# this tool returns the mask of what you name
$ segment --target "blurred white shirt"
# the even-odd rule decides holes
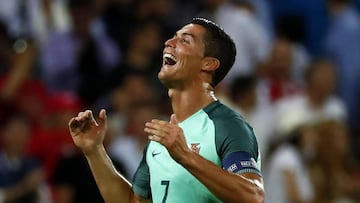
[[[231,82],[234,78],[240,74],[249,75],[254,73],[256,69],[256,65],[267,58],[270,48],[270,41],[266,31],[256,16],[256,15],[244,9],[240,9],[231,5],[232,4],[223,3],[217,10],[214,16],[215,22],[219,24],[231,37],[234,41],[237,51],[235,62],[233,67],[227,75],[224,80],[225,84]]]
[[[27,36],[33,38],[36,42],[41,43],[45,41],[47,37],[49,32],[53,30],[59,31],[63,31],[69,29],[70,23],[69,16],[66,8],[66,4],[65,0],[52,0],[50,4],[50,14],[49,18],[46,17],[41,0],[0,0],[0,20],[4,22],[8,29],[9,35],[15,38],[21,36]]]
[[[307,97],[303,94],[299,94],[294,96],[285,98],[279,101],[276,105],[277,128],[277,131],[285,135],[293,129],[299,125],[314,122],[325,119],[333,119],[337,120],[346,121],[347,113],[346,107],[343,102],[340,98],[334,96],[330,96],[322,106],[316,108],[311,105]]]
[[[294,147],[290,145],[283,145],[276,150],[269,161],[268,165],[264,172],[265,194],[265,203],[291,203],[288,199],[288,195],[286,192],[287,190],[283,176],[284,171],[292,171],[295,176],[297,186],[299,194],[303,201],[305,202],[312,199],[314,194],[313,188],[311,184],[309,175],[306,167],[303,163],[301,155],[299,151]]]

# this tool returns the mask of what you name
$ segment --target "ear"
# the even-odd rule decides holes
[[[217,58],[211,57],[205,57],[203,60],[202,71],[210,72],[214,71],[220,67],[220,62]]]

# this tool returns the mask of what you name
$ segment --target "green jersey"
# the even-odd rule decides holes
[[[260,170],[260,161],[257,143],[253,130],[249,124],[238,114],[218,101],[215,101],[205,108],[200,110],[179,124],[183,131],[188,145],[192,150],[218,166],[235,173],[255,173],[261,175]],[[144,156],[134,177],[133,184],[133,190],[138,195],[147,198],[152,198],[154,203],[183,203],[187,202],[196,203],[203,203],[222,202],[214,195],[199,181],[193,176],[182,166],[172,159],[165,147],[157,142],[151,141],[147,146],[144,152]]]

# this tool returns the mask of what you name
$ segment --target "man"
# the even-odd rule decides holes
[[[336,70],[338,78],[338,82],[337,93],[344,101],[347,107],[347,112],[348,116],[347,121],[351,128],[357,129],[360,121],[360,110],[359,105],[360,99],[359,95],[360,89],[359,76],[360,78],[360,58],[358,54],[360,51],[360,14],[353,4],[353,1],[349,0],[327,0],[327,5],[331,19],[330,20],[328,30],[324,39],[324,54],[331,58],[336,65]]]
[[[259,163],[259,156],[257,144],[252,128],[236,113],[222,104],[215,98],[213,89],[222,80],[233,64],[236,52],[234,43],[227,34],[213,22],[195,17],[192,22],[181,29],[170,39],[165,43],[163,65],[158,75],[161,82],[169,89],[168,93],[171,99],[174,114],[170,117],[170,122],[154,119],[146,124],[144,131],[149,133],[149,143],[144,152],[144,156],[134,177],[132,185],[115,170],[102,144],[106,130],[106,110],[100,110],[98,122],[94,118],[90,110],[80,113],[69,122],[70,131],[75,143],[85,154],[99,188],[106,202],[134,202],[138,203],[161,202],[181,203],[186,202],[263,202],[264,197],[263,184]]]
[[[44,185],[44,174],[40,162],[33,157],[26,154],[24,149],[31,134],[29,118],[16,110],[9,113],[4,121],[0,122],[0,141],[1,145],[0,150],[0,203],[11,202],[11,203],[22,202],[31,203],[40,202],[48,202],[45,196],[49,195],[46,191]]]

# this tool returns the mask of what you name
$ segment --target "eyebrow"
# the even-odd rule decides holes
[[[182,35],[180,36],[191,36],[189,37],[193,38],[194,41],[196,41],[197,37],[193,34],[191,33],[185,32],[180,34]],[[178,35],[177,31],[174,36],[178,36]]]

